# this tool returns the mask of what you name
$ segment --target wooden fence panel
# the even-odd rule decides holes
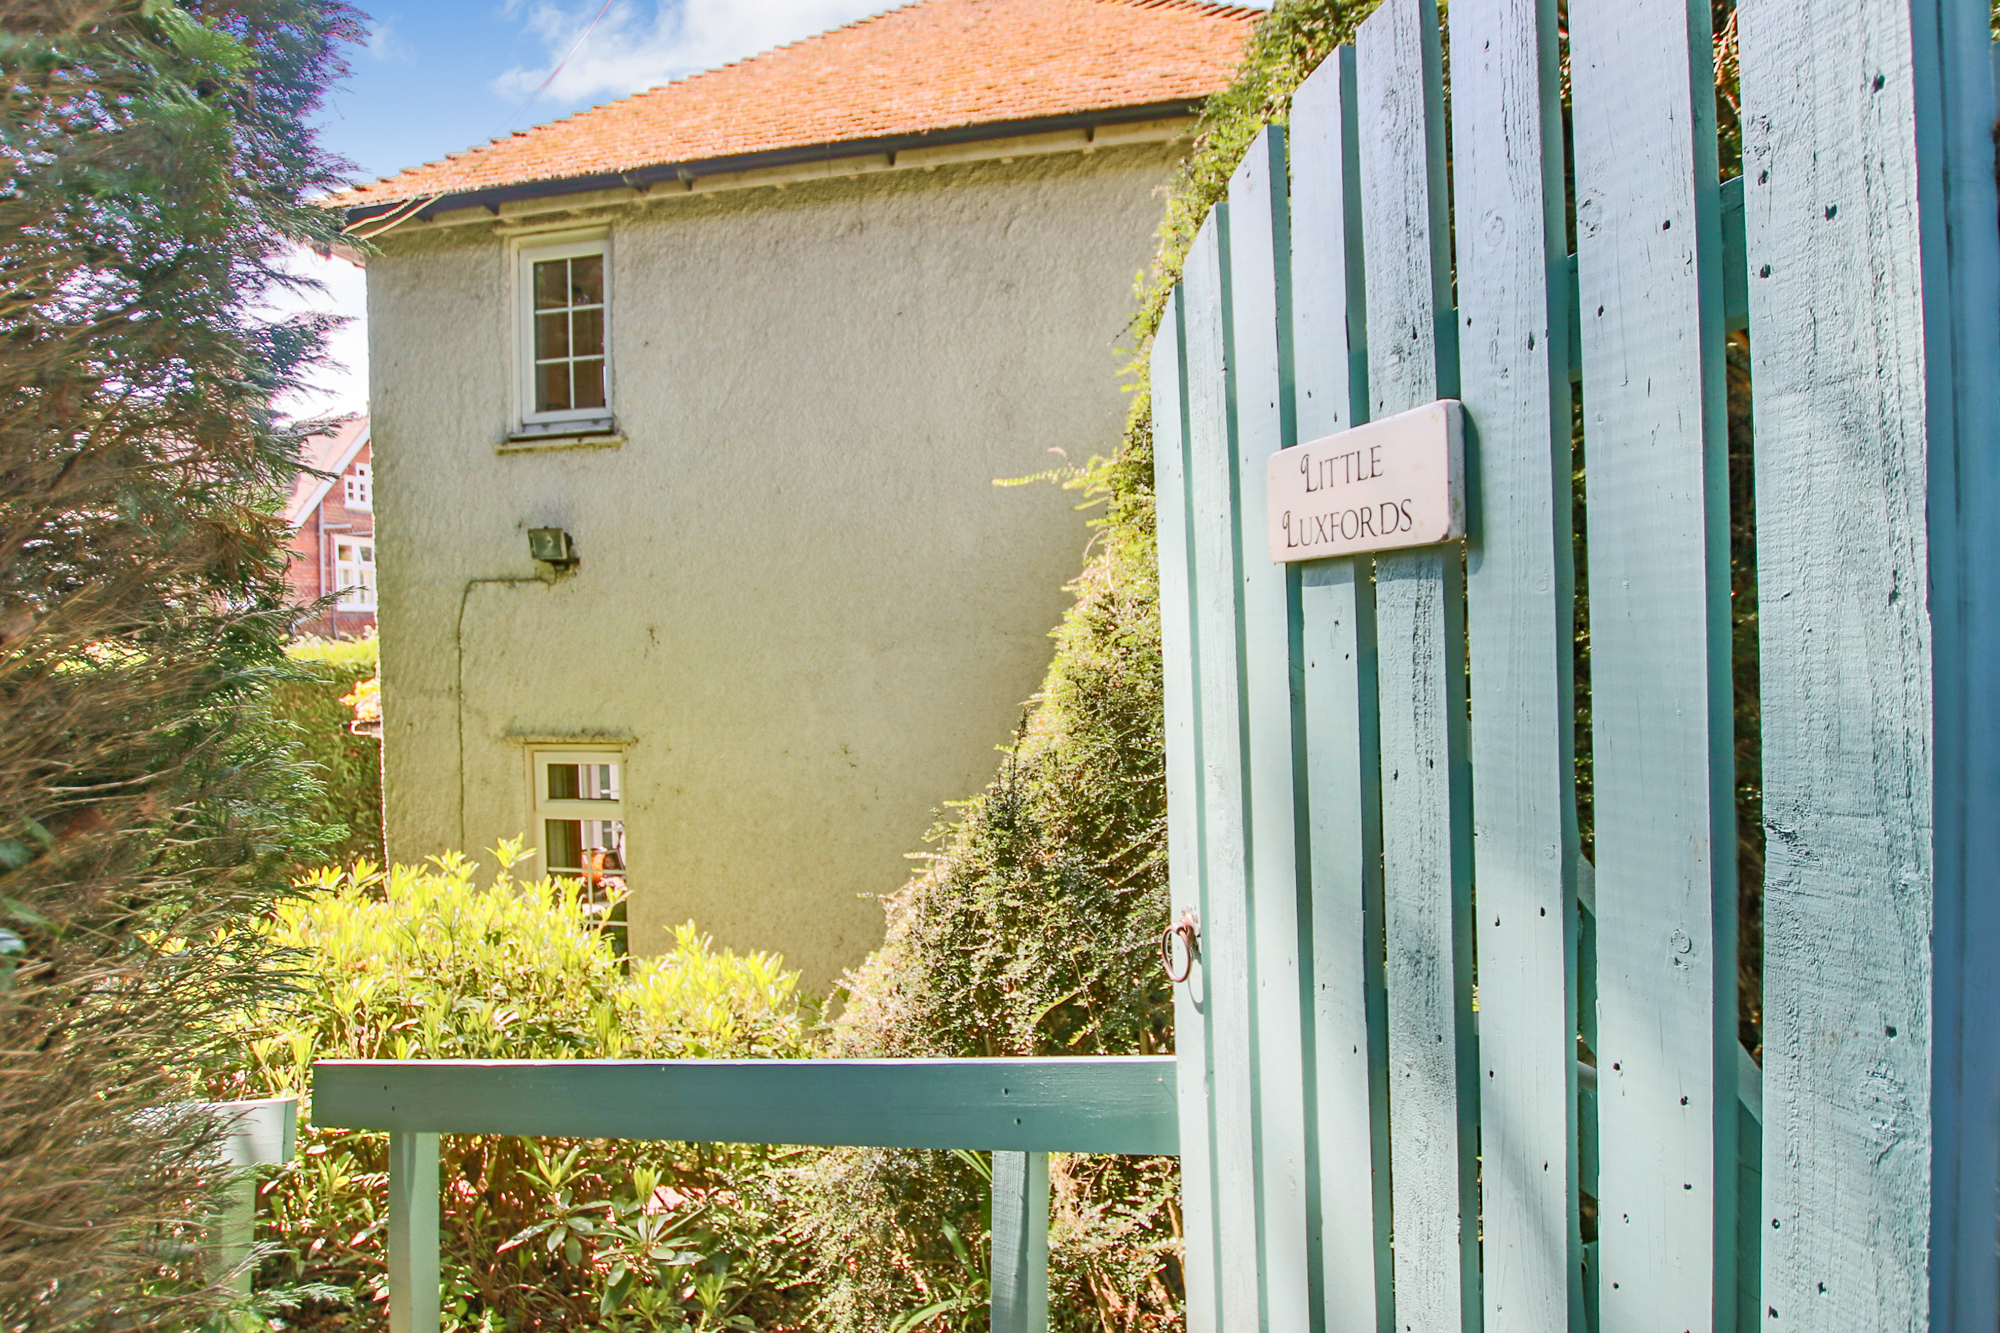
[[[1568,343],[1569,310],[1556,0],[1495,0],[1451,7],[1451,27],[1460,382],[1478,480],[1467,563],[1479,1015],[1481,1185],[1486,1333],[1534,1333],[1583,1324],[1578,1198],[1575,959],[1577,826],[1575,817],[1571,427]]]
[[[1271,1328],[1306,1328],[1309,1324],[1308,1219],[1303,1017],[1309,999],[1301,988],[1299,902],[1300,885],[1298,804],[1302,795],[1293,666],[1299,645],[1298,580],[1294,568],[1271,563],[1264,524],[1269,456],[1295,441],[1292,427],[1288,209],[1284,132],[1275,126],[1259,134],[1230,180],[1228,245],[1233,395],[1236,430],[1238,526],[1249,843],[1252,979],[1254,1002],[1260,1270],[1263,1278],[1263,1317]]]
[[[1734,817],[1719,195],[1707,11],[1680,0],[1576,0],[1569,9],[1589,530],[1599,1023],[1601,1321],[1605,1331],[1725,1328],[1734,1323],[1736,1138]]]
[[[1245,718],[1239,633],[1240,588],[1235,426],[1229,404],[1231,324],[1226,256],[1229,213],[1219,204],[1203,226],[1188,257],[1183,285],[1190,529],[1197,647],[1206,914],[1201,927],[1208,1012],[1218,1297],[1226,1328],[1232,1329],[1261,1304],[1254,1070],[1254,997],[1251,979]]]
[[[1933,1167],[1954,1155],[1932,1136],[1933,1070],[1954,1064],[1940,1044],[1947,1022],[1933,1022],[1933,947],[1950,950],[1964,934],[1948,926],[1953,881],[1932,853],[1942,829],[1930,783],[1956,730],[1941,693],[1937,746],[1932,737],[1933,612],[1953,605],[1930,580],[1941,564],[1927,514],[1944,521],[1958,507],[1933,494],[1926,478],[1957,470],[1954,442],[1927,402],[1927,324],[1950,325],[1949,287],[1926,261],[1924,169],[1911,125],[1926,110],[1912,16],[1931,7],[1750,0],[1741,9],[1748,259],[1755,404],[1765,815],[1768,829],[1765,924],[1763,1325],[1775,1331],[1994,1326],[1990,1294],[1977,1321],[1949,1317],[1961,1292],[1933,1306]],[[1982,164],[1985,232],[1960,238],[1992,258],[1990,154]],[[1984,1269],[1992,1268],[1991,1199],[1976,1230]],[[1991,1048],[1991,1005],[1976,1020]]]
[[[1300,571],[1301,681],[1307,792],[1310,896],[1307,905],[1313,996],[1310,1054],[1318,1243],[1313,1253],[1316,1301],[1326,1333],[1388,1333],[1392,1326],[1386,1027],[1384,1010],[1379,757],[1372,559],[1361,557],[1310,562]],[[1293,399],[1298,439],[1315,440],[1366,419],[1366,376],[1354,52],[1350,46],[1334,53],[1295,93],[1290,123],[1292,271],[1295,360]]]
[[[1476,1168],[1477,1067],[1471,1000],[1469,776],[1467,762],[1462,554],[1457,544],[1380,555],[1375,563],[1380,729],[1396,1324],[1415,1333],[1477,1328],[1480,1315]],[[1356,41],[1370,408],[1376,418],[1454,395],[1439,29],[1433,0],[1387,0],[1359,29]]]
[[[1190,563],[1181,292],[1168,299],[1154,338],[1150,369],[1163,675],[1165,760],[1171,912],[1193,911],[1199,921],[1207,918],[1202,867],[1199,719],[1195,688],[1198,668],[1193,620],[1194,582]],[[1186,1317],[1189,1333],[1216,1333],[1218,1322],[1214,1259],[1220,1244],[1214,1223],[1210,1109],[1213,1074],[1210,1063],[1205,968],[1198,957],[1189,959],[1187,983],[1175,987],[1175,1044],[1179,1077],[1178,1104],[1181,1127],[1181,1183]]]

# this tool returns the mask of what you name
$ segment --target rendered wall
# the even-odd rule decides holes
[[[1089,533],[1073,492],[992,484],[1113,447],[1128,404],[1117,383],[1135,273],[1146,265],[1174,150],[1156,144],[689,197],[609,212],[613,408],[627,441],[621,448],[496,454],[513,415],[512,241],[488,226],[392,235],[368,265],[373,431],[383,446],[377,478],[389,853],[399,862],[529,831],[526,739],[630,736],[625,776],[633,949],[653,953],[690,917],[727,946],[779,950],[821,990],[881,938],[880,895],[901,887],[939,806],[979,789],[1042,674]],[[573,534],[583,563],[556,583],[475,581],[533,577],[525,530],[558,525]]]

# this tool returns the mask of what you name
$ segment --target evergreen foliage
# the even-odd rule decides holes
[[[192,1093],[190,1062],[223,1038],[219,1019],[258,988],[262,940],[236,929],[283,888],[283,871],[314,834],[299,818],[307,783],[270,731],[259,704],[266,683],[285,670],[284,535],[277,504],[295,474],[299,431],[279,429],[268,405],[316,355],[328,320],[262,321],[253,313],[288,239],[326,241],[333,219],[303,201],[337,179],[305,124],[359,23],[334,0],[0,0],[0,1218],[0,1325],[8,1329],[196,1328],[221,1297],[191,1240],[217,1180],[204,1119],[170,1109]]]

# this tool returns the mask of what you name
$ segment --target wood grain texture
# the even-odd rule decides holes
[[[1302,908],[1310,955],[1313,1131],[1316,1313],[1326,1333],[1387,1333],[1393,1326],[1383,954],[1379,756],[1372,561],[1363,557],[1309,563],[1300,574],[1301,674],[1310,894]],[[1294,94],[1290,126],[1295,353],[1294,410],[1300,440],[1322,437],[1367,419],[1354,51],[1337,50]]]
[[[1734,817],[1719,201],[1707,9],[1681,0],[1576,0],[1569,9],[1590,561],[1599,1041],[1601,1317],[1605,1332],[1726,1328],[1733,1324],[1736,1158]]]
[[[1948,606],[1929,581],[1937,562],[1926,514],[1950,512],[1930,495],[1931,451],[1940,443],[1928,405],[1927,322],[1949,317],[1925,264],[1917,126],[1920,95],[1910,9],[1764,1],[1742,6],[1747,235],[1753,339],[1767,847],[1763,1294],[1771,1330],[1950,1327],[1931,1318],[1932,1172],[1932,1064],[1948,1066],[1933,1019],[1932,947],[1953,948],[1929,894],[1950,891],[1934,857],[1933,772],[1941,795],[1949,765],[1932,746],[1933,609]],[[1939,747],[1954,727],[1939,704]],[[1991,1007],[1978,1019],[1990,1042]]]
[[[1292,426],[1288,208],[1284,131],[1270,126],[1254,140],[1229,182],[1229,254],[1239,522],[1237,526],[1244,672],[1246,764],[1255,1033],[1254,1091],[1264,1318],[1272,1328],[1306,1328],[1310,1320],[1305,1075],[1305,995],[1301,988],[1299,923],[1302,759],[1293,742],[1298,721],[1293,666],[1299,645],[1298,576],[1290,567],[1272,564],[1260,515],[1267,509],[1267,463],[1271,454],[1296,441]]]
[[[1485,1322],[1487,1333],[1531,1333],[1583,1324],[1575,1069],[1575,804],[1570,390],[1567,346],[1571,291],[1566,256],[1556,0],[1485,0],[1451,8],[1460,383],[1474,497],[1467,569],[1477,939]]]
[[[1150,365],[1164,698],[1164,733],[1171,910],[1175,918],[1192,908],[1200,921],[1206,918],[1201,836],[1199,724],[1195,687],[1197,668],[1193,621],[1193,581],[1189,562],[1184,380],[1181,299],[1178,291],[1169,298],[1155,336]],[[1204,965],[1198,955],[1185,982],[1175,987],[1175,1031],[1179,1120],[1188,1130],[1182,1137],[1181,1184],[1187,1317],[1190,1333],[1213,1333],[1218,1326],[1214,1268],[1218,1239],[1213,1224],[1209,1044]]]
[[[312,1115],[317,1126],[377,1130],[671,1141],[1156,1154],[1176,1151],[1174,1057],[1083,1057],[1046,1059],[824,1060],[712,1060],[324,1061],[314,1064]]]
[[[1218,1239],[1217,1288],[1223,1329],[1250,1326],[1261,1310],[1254,1090],[1254,995],[1250,971],[1252,931],[1249,896],[1249,858],[1238,521],[1239,517],[1231,364],[1231,323],[1227,265],[1229,209],[1218,204],[1197,235],[1183,272],[1191,547],[1195,586],[1206,909],[1202,932],[1209,1021],[1215,1223]]]
[[[1910,6],[1923,284],[1930,582],[1933,638],[1934,932],[1931,1319],[1933,1329],[1986,1330],[2000,1322],[1994,1200],[2000,1161],[2000,1045],[1992,1037],[2000,1004],[2000,805],[2000,560],[2000,449],[2000,280],[1992,138],[1995,107],[1986,7],[1971,0],[1922,0]]]
[[[1380,556],[1375,565],[1378,664],[1396,1325],[1416,1333],[1457,1333],[1480,1325],[1476,1119],[1478,1084],[1471,996],[1470,839],[1462,553],[1457,544]],[[1369,397],[1376,418],[1455,394],[1438,23],[1432,0],[1386,0],[1357,33],[1356,50]]]
[[[432,1132],[392,1131],[389,1145],[388,1288],[390,1333],[439,1333],[441,1322],[439,1252],[439,1135]]]
[[[992,1154],[990,1305],[990,1333],[1047,1333],[1049,1299],[1047,1274],[1049,1202],[1048,1154],[1042,1152],[996,1152]]]

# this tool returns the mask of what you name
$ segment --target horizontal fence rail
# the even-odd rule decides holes
[[[322,1126],[395,1131],[762,1144],[1169,1155],[1177,1153],[1175,1070],[1172,1056],[1033,1060],[508,1061],[324,1062],[314,1065],[313,1123]]]
[[[314,1064],[312,1121],[321,1128],[387,1131],[390,1135],[389,1281],[391,1333],[435,1333],[440,1326],[438,1249],[439,1135],[450,1134],[782,1145],[980,1150],[993,1152],[992,1327],[996,1333],[1039,1333],[1047,1328],[1048,1152],[1169,1156],[1178,1154],[1176,1063],[1172,1056],[1073,1059],[645,1061],[330,1061]]]

